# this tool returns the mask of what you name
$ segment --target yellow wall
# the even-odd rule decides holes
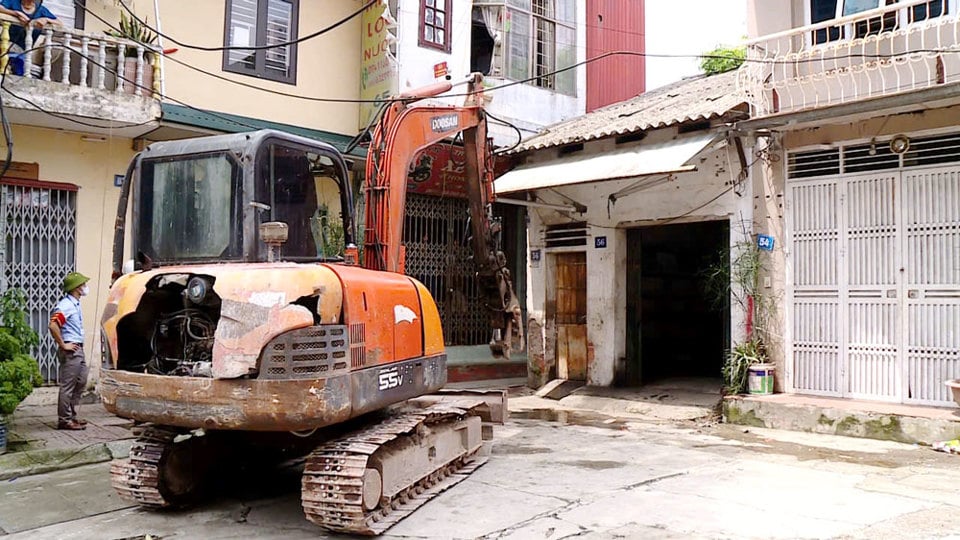
[[[89,295],[82,300],[85,330],[85,348],[88,364],[91,368],[91,383],[96,380],[100,359],[99,348],[99,321],[110,284],[114,220],[120,191],[113,183],[114,174],[124,174],[134,153],[131,149],[132,140],[123,138],[107,138],[106,142],[83,142],[80,133],[14,125],[12,129],[14,144],[14,161],[39,164],[39,180],[70,183],[80,186],[77,195],[77,270],[91,278]]]
[[[179,48],[164,63],[167,96],[201,108],[350,135],[357,133],[359,106],[355,103],[324,103],[274,95],[260,90],[247,88],[197,72],[174,61],[180,61],[226,78],[270,90],[305,96],[326,97],[354,100],[359,96],[360,25],[358,17],[334,30],[300,44],[297,55],[297,85],[261,80],[255,77],[229,73],[222,70],[223,52],[195,51],[164,40],[163,48]],[[225,0],[177,1],[159,1],[161,26],[165,34],[185,43],[202,46],[219,47],[224,46]],[[331,1],[301,0],[299,4],[299,37],[304,36],[333,24],[348,16],[362,5],[358,0],[335,0]],[[139,16],[155,27],[154,0],[125,0]],[[88,7],[110,21],[119,21],[119,9],[111,2],[88,2]],[[104,25],[88,14],[86,25],[88,30],[103,31]]]

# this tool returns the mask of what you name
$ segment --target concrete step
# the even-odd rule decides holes
[[[928,445],[960,437],[960,407],[928,407],[787,394],[727,396],[723,401],[723,422],[759,427],[895,441],[906,443]]]

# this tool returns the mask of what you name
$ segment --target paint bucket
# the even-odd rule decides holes
[[[8,426],[6,417],[0,414],[0,454],[6,453],[7,449],[7,442]]]
[[[748,390],[749,394],[754,394],[765,395],[773,393],[774,383],[774,374],[775,366],[772,364],[756,364],[748,367]]]

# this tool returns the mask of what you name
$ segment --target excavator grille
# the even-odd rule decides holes
[[[321,325],[291,331],[280,335],[269,342],[261,355],[259,378],[278,380],[326,378],[343,374],[350,370],[350,343],[346,325]]]

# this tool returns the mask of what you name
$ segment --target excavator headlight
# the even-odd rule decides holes
[[[188,281],[187,286],[184,293],[188,300],[196,304],[202,303],[206,297],[210,288],[209,284],[206,279],[196,276]]]

